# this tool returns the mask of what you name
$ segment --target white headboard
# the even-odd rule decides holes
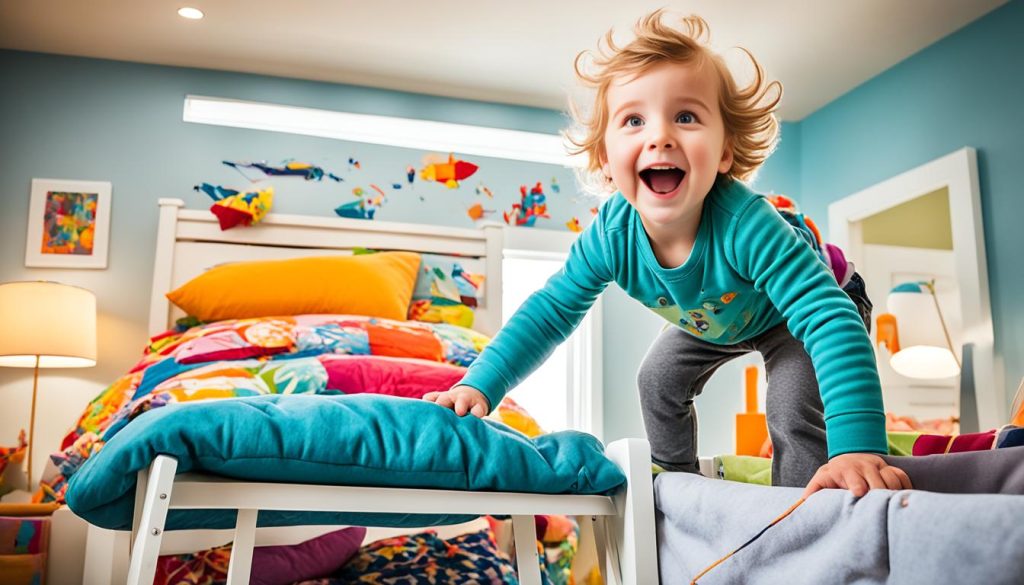
[[[148,332],[153,335],[168,329],[183,313],[168,301],[165,294],[217,264],[248,260],[285,258],[315,255],[348,254],[356,247],[460,256],[459,261],[467,271],[485,274],[485,295],[476,311],[474,330],[493,336],[501,325],[501,271],[503,227],[499,225],[489,225],[479,229],[467,229],[338,218],[269,214],[260,224],[221,231],[214,215],[206,210],[185,210],[181,199],[159,199],[160,210]]]

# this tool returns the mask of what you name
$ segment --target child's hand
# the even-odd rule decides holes
[[[424,395],[423,399],[454,410],[457,415],[462,416],[469,414],[482,418],[488,411],[488,402],[484,394],[474,388],[464,385],[460,385],[443,392],[431,392]]]
[[[836,488],[849,489],[855,497],[861,497],[871,489],[913,489],[909,478],[903,470],[889,465],[879,456],[867,453],[847,453],[833,458],[819,469],[806,487],[803,497],[806,498],[820,489]]]

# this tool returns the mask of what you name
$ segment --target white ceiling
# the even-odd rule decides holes
[[[505,0],[412,0],[300,0],[290,3],[266,0],[0,0],[0,47],[172,65],[238,71],[364,85],[456,97],[564,109],[568,91],[574,91],[572,61],[577,52],[594,47],[599,37],[612,27],[625,36],[636,19],[655,7],[666,6],[678,13],[698,13],[709,22],[715,47],[745,46],[757,56],[771,76],[782,81],[786,89],[780,115],[787,120],[799,120],[878,73],[999,6],[1007,0],[785,0],[763,1],[721,0]],[[207,17],[193,22],[176,15],[179,6],[199,7]],[[735,49],[726,55],[731,64],[743,63]]]

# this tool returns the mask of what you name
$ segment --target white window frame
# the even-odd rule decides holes
[[[567,408],[569,428],[587,432],[603,441],[603,347],[602,338],[603,298],[599,297],[577,329],[575,335],[565,342],[566,356],[569,361],[566,382],[568,403]],[[507,227],[504,236],[503,259],[532,259],[565,261],[577,234],[547,230]]]

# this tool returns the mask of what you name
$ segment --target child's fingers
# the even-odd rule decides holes
[[[912,489],[912,485],[905,471],[896,467],[888,466],[881,469],[880,473],[885,480],[888,488],[893,490],[906,489]]]
[[[900,478],[903,489],[913,489],[913,486],[908,474],[901,468],[891,467],[894,473]]]
[[[823,489],[833,489],[839,487],[831,477],[831,476],[826,473],[818,472],[811,480],[807,486],[802,497],[806,499],[807,497],[816,492]]]
[[[466,415],[470,408],[471,402],[469,398],[463,395],[464,396],[460,396],[456,399],[454,409],[457,415],[461,417]]]
[[[879,473],[885,482],[888,489],[898,490],[902,488],[902,484],[899,477],[895,473],[891,467],[886,467],[879,470]]]
[[[824,488],[816,479],[812,479],[810,483],[806,487],[804,493],[802,494],[802,498],[805,499],[809,497],[814,493]]]
[[[862,477],[867,483],[869,490],[874,489],[885,489],[889,486],[887,482],[880,473],[879,469],[874,467],[867,467],[862,472]]]
[[[436,398],[435,403],[446,408],[453,409],[455,405],[450,393],[447,392],[440,393]]]
[[[441,392],[429,392],[422,396],[422,399],[425,400],[432,402],[436,402],[437,398],[440,393]]]
[[[845,483],[845,487],[856,497],[861,497],[865,495],[869,489],[867,483],[856,470],[846,470],[842,476],[842,483]]]
[[[479,418],[483,418],[487,414],[485,405],[479,402],[473,405],[471,412],[473,415]]]

